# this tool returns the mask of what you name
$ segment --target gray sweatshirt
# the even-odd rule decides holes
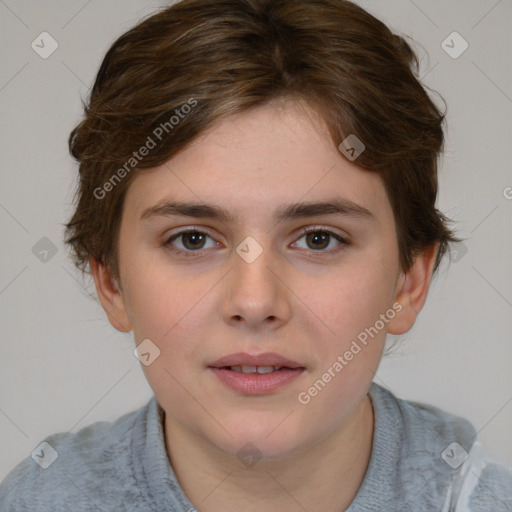
[[[0,485],[0,511],[5,512],[157,511],[192,512],[196,510],[180,487],[166,453],[163,431],[163,411],[154,397],[143,408],[123,416],[113,423],[97,422],[75,433],[63,433],[50,436],[36,448],[30,457],[18,464]],[[488,460],[483,455],[473,426],[465,419],[452,415],[432,406],[401,400],[379,385],[372,383],[370,392],[375,414],[375,429],[370,463],[362,484],[347,512],[499,512],[512,511],[512,470]]]

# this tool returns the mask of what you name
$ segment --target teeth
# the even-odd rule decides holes
[[[232,371],[241,372],[246,374],[255,373],[263,374],[266,373],[270,373],[278,370],[282,367],[268,366],[231,366],[230,368]]]
[[[261,366],[257,368],[257,371],[259,374],[270,373],[276,370],[276,368],[272,366]]]

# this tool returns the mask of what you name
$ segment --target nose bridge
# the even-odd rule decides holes
[[[227,321],[244,321],[253,327],[270,319],[275,322],[286,321],[289,315],[289,305],[286,290],[279,278],[279,264],[272,252],[272,248],[263,242],[263,237],[260,237],[260,243],[252,237],[247,237],[237,247],[233,257],[233,270],[230,274],[228,289],[225,297],[224,312]]]

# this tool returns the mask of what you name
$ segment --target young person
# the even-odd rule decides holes
[[[140,23],[114,42],[101,65],[82,122],[71,132],[69,149],[81,166],[75,213],[66,228],[78,267],[93,276],[99,298],[112,326],[125,333],[132,330],[143,369],[155,396],[146,406],[111,423],[99,422],[73,434],[50,435],[36,455],[19,464],[1,485],[1,510],[274,511],[512,511],[512,472],[484,457],[473,426],[466,420],[430,406],[401,400],[371,381],[382,358],[386,335],[407,333],[425,303],[431,278],[454,236],[437,207],[437,161],[443,145],[443,116],[417,80],[417,59],[407,42],[357,5],[343,0],[183,0]]]

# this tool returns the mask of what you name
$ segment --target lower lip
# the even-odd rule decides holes
[[[209,367],[213,372],[225,385],[234,390],[247,395],[258,395],[267,394],[273,392],[297,378],[304,370],[304,368],[288,369],[282,369],[278,371],[263,374],[255,373],[246,374],[242,372],[238,372],[224,368],[219,368]]]

